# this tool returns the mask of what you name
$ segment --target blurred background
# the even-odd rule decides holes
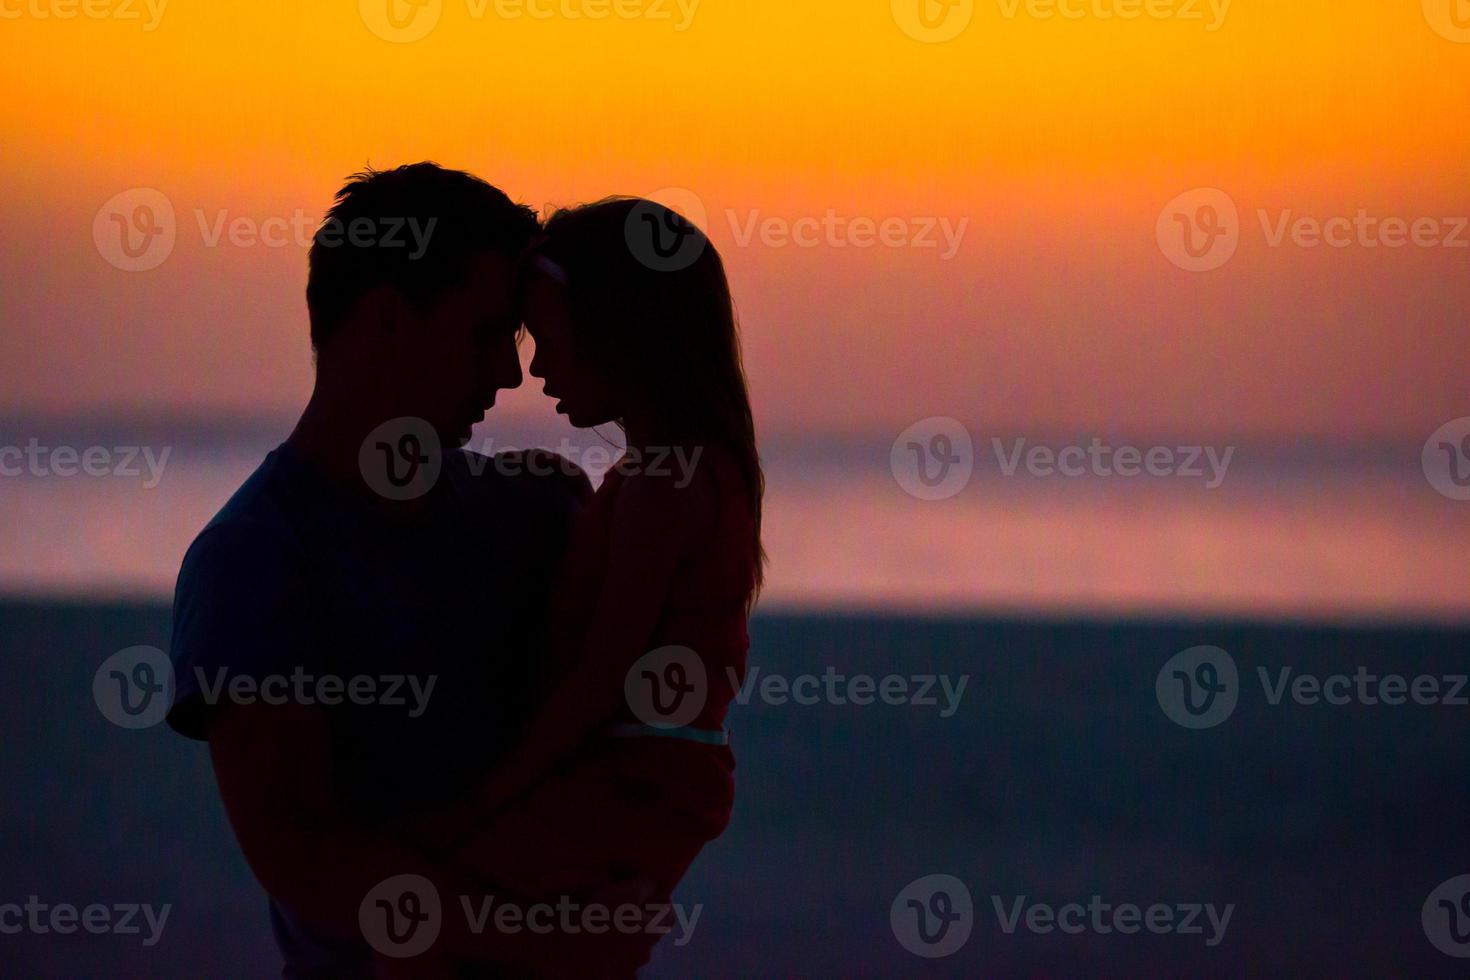
[[[1,7],[0,173],[0,646],[23,678],[5,702],[4,837],[0,895],[175,902],[175,919],[157,948],[110,937],[0,935],[0,955],[32,975],[268,975],[275,969],[260,899],[224,827],[202,750],[162,730],[121,732],[95,713],[88,678],[112,651],[147,642],[166,648],[172,582],[190,539],[292,425],[313,381],[303,292],[310,235],[348,173],[425,159],[470,170],[541,210],[623,192],[660,198],[704,226],[730,270],[767,474],[768,576],[751,661],[775,672],[971,673],[971,698],[951,721],[896,706],[793,708],[751,702],[738,820],[694,870],[688,885],[713,911],[693,943],[658,953],[660,975],[1131,972],[1158,963],[1210,973],[1413,969],[1425,976],[1455,965],[1427,937],[1418,905],[1440,881],[1470,870],[1463,832],[1464,709],[1416,706],[1270,707],[1250,685],[1255,668],[1463,673],[1470,608],[1470,396],[1466,368],[1470,291],[1470,6],[1463,0],[833,0],[334,0],[309,4],[224,0],[8,0]],[[988,896],[1002,879],[1014,894],[1240,902],[1231,940],[1208,950],[1155,937],[1010,937],[996,927]],[[1161,713],[1152,677],[1171,655],[1200,643],[1232,650],[1254,703],[1216,731],[1188,732]],[[913,956],[889,926],[889,903],[912,880],[943,871],[975,890],[975,940],[942,958]],[[605,438],[565,428],[531,378],[478,427],[472,449],[547,445],[599,470]],[[1225,773],[1241,791],[1230,806],[1214,781]],[[55,819],[96,793],[90,814]]]

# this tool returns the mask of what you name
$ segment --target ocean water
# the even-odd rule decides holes
[[[1417,448],[1320,453],[1239,447],[1217,488],[1206,478],[1005,476],[987,445],[978,445],[974,477],[955,497],[934,501],[916,499],[894,478],[885,441],[803,441],[768,445],[765,539],[771,562],[764,602],[770,609],[1028,614],[1183,615],[1437,622],[1470,622],[1469,505],[1437,494],[1421,471]],[[278,440],[260,432],[222,436],[70,431],[43,436],[43,446],[140,445],[154,455],[156,477],[139,455],[136,476],[20,475],[0,479],[0,593],[46,596],[162,598],[170,595],[180,559],[190,540]],[[584,435],[564,451],[595,473],[607,463],[606,445]],[[493,451],[511,445],[558,444],[531,433],[516,441],[479,433],[471,447]]]

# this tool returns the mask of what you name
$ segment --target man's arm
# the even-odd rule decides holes
[[[252,871],[270,894],[318,928],[344,937],[364,938],[358,911],[368,893],[385,879],[404,874],[419,875],[431,882],[442,904],[440,933],[428,954],[463,961],[489,962],[527,972],[556,975],[568,964],[605,963],[608,975],[630,975],[648,959],[655,936],[610,931],[602,935],[497,931],[489,919],[477,935],[459,897],[467,895],[476,906],[487,885],[466,880],[386,836],[346,824],[332,803],[326,721],[320,709],[303,705],[236,705],[214,713],[207,736],[217,781],[229,819]],[[606,890],[597,900],[609,905],[644,904],[649,898],[643,885],[626,884]]]
[[[288,542],[259,525],[222,524],[205,531],[186,554],[176,595],[173,642],[178,698],[169,720],[184,733],[208,740],[221,797],[248,862],[266,890],[322,932],[363,939],[357,913],[369,890],[396,874],[420,874],[434,884],[444,903],[443,931],[433,952],[463,960],[494,962],[525,970],[553,971],[563,947],[598,945],[609,961],[632,970],[648,952],[620,936],[576,937],[507,934],[486,929],[475,936],[462,912],[458,896],[484,893],[486,883],[463,881],[419,852],[350,823],[335,805],[327,719],[323,708],[301,704],[234,703],[204,698],[199,678],[224,670],[235,676],[289,675],[296,669],[325,673],[317,645],[312,591]]]

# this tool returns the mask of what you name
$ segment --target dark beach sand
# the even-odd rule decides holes
[[[1257,669],[1450,675],[1470,672],[1470,634],[1463,630],[1230,623],[977,620],[766,614],[755,622],[752,663],[767,674],[969,674],[958,712],[943,719],[940,706],[744,704],[731,711],[740,795],[731,828],[695,864],[677,899],[704,909],[687,946],[664,940],[648,976],[1257,976],[1463,976],[1465,963],[1437,952],[1421,928],[1421,905],[1439,882],[1470,871],[1470,707],[1268,704]],[[91,699],[92,673],[111,652],[139,643],[168,647],[169,612],[163,606],[0,603],[0,646],[7,669],[0,710],[0,901],[172,903],[161,942],[145,949],[139,936],[0,934],[0,975],[32,977],[263,977],[278,973],[262,897],[239,856],[216,798],[204,749],[159,727],[129,732],[106,722]],[[1211,949],[1204,935],[1005,934],[991,901],[1087,902],[1094,893],[1108,903],[1235,903],[1223,941]],[[1241,668],[1240,702],[1232,717],[1212,730],[1188,731],[1167,719],[1155,698],[1154,679],[1171,654],[1202,643],[1226,648]],[[975,897],[974,929],[965,947],[943,960],[919,959],[902,948],[889,925],[889,905],[909,881],[936,872],[960,877]]]

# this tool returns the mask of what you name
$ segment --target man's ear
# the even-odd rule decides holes
[[[349,331],[358,335],[355,341],[371,343],[393,334],[401,321],[403,300],[400,291],[388,284],[379,284],[369,289],[357,297],[344,317],[338,332],[345,334]]]
[[[408,322],[414,311],[407,298],[400,289],[389,284],[379,284],[369,289],[375,314],[374,324],[376,329],[386,336],[398,335],[410,326]]]

